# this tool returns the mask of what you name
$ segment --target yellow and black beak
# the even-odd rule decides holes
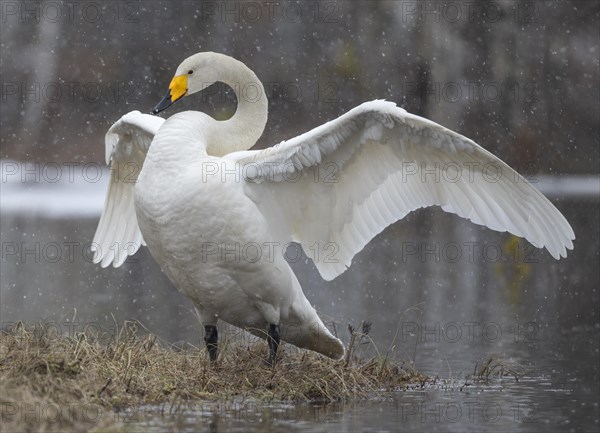
[[[153,114],[157,114],[169,107],[174,103],[180,99],[187,94],[187,90],[188,86],[187,79],[188,79],[187,75],[180,75],[174,77],[171,82],[169,86],[169,90],[165,96],[157,105],[152,111]]]

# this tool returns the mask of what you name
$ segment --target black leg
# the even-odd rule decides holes
[[[276,356],[280,340],[280,332],[279,325],[275,324],[270,324],[268,332],[268,336],[267,338],[270,351],[269,358],[269,365],[273,366],[276,360]]]
[[[218,334],[217,329],[215,325],[205,325],[205,336],[204,338],[208,352],[210,361],[215,362],[217,358],[218,340]]]

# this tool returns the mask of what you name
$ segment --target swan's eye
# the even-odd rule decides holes
[[[190,75],[192,75],[194,71],[193,70],[189,70],[188,73]]]

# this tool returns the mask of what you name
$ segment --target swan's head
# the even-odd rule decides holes
[[[174,77],[169,85],[169,89],[166,95],[153,110],[152,113],[156,114],[166,109],[185,96],[190,95],[203,90],[218,81],[223,81],[223,66],[229,63],[233,59],[226,55],[210,52],[202,52],[189,57],[182,62],[177,69]]]

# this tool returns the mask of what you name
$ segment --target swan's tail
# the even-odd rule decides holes
[[[344,346],[340,339],[336,338],[325,326],[317,314],[316,311],[302,294],[292,306],[292,316],[289,325],[282,329],[282,339],[289,343],[299,347],[309,349],[334,359],[339,359],[343,358],[345,351]]]
[[[342,359],[345,352],[344,346],[341,340],[332,335],[328,329],[321,323],[315,325],[307,331],[313,334],[313,338],[309,339],[303,347],[317,352],[336,360]]]

